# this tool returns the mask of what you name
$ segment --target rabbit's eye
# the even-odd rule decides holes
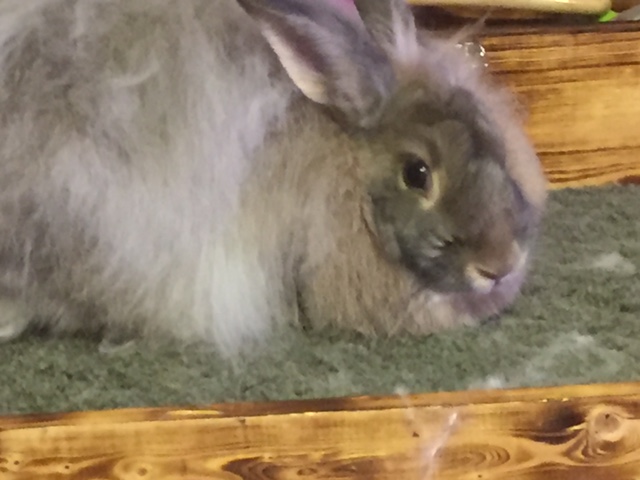
[[[413,154],[403,154],[403,181],[408,188],[429,191],[432,183],[431,171],[425,161]]]

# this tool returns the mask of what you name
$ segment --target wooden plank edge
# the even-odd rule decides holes
[[[610,383],[582,384],[542,387],[532,387],[513,389],[481,389],[449,392],[411,393],[401,398],[400,395],[332,397],[315,399],[301,399],[278,401],[252,402],[227,402],[203,406],[191,405],[165,407],[108,409],[91,411],[9,415],[0,416],[0,431],[13,428],[32,428],[73,425],[80,417],[83,423],[121,423],[172,420],[183,418],[221,418],[266,416],[329,412],[352,412],[406,408],[407,401],[414,409],[452,407],[470,405],[544,402],[577,399],[604,401],[609,398],[640,397],[640,382],[636,383]]]
[[[587,14],[594,15],[601,14],[610,9],[612,5],[610,0],[477,0],[473,3],[468,0],[408,0],[408,4],[416,6],[457,6],[468,7],[470,4],[477,8],[521,9],[526,10],[557,13]]]
[[[217,479],[286,480],[294,478],[414,480],[610,480],[636,480],[640,474],[640,384],[621,383],[521,389],[423,394],[406,397],[366,397],[254,404],[227,404],[198,409],[142,409],[66,414],[40,424],[41,416],[19,416],[0,419],[0,477],[4,480],[118,479],[137,480]]]

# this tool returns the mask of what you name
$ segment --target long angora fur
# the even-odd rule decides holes
[[[472,322],[497,312],[514,299],[524,276],[525,264],[510,287],[484,295],[436,288],[405,264],[387,236],[389,228],[376,220],[370,187],[378,171],[382,134],[376,130],[393,109],[402,110],[403,101],[385,100],[406,79],[422,81],[439,100],[459,87],[474,99],[477,122],[491,126],[506,160],[484,176],[495,192],[502,189],[505,171],[525,200],[531,225],[538,223],[546,191],[540,167],[507,94],[492,86],[453,43],[425,36],[418,39],[408,9],[401,0],[377,1],[388,15],[366,11],[369,0],[355,2],[361,12],[310,0],[0,0],[0,294],[0,336],[14,338],[31,325],[45,325],[57,333],[100,332],[104,335],[163,335],[187,341],[209,341],[224,352],[233,352],[251,340],[265,338],[279,322],[297,322],[304,316],[313,326],[335,325],[368,333],[429,332]],[[461,195],[479,191],[475,209],[492,213],[488,190],[477,184]],[[397,131],[411,127],[398,118]],[[451,177],[440,189],[454,188]]]

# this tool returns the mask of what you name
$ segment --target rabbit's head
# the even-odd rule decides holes
[[[443,292],[486,292],[512,275],[521,280],[538,227],[546,195],[546,186],[539,161],[507,96],[485,81],[485,74],[450,41],[419,35],[411,11],[403,0],[358,0],[341,4],[337,0],[240,0],[240,4],[255,18],[291,79],[308,99],[323,107],[357,145],[358,163],[366,187],[367,197],[365,217],[375,242],[386,255],[406,266],[430,289]]]

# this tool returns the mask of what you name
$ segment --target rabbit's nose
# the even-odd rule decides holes
[[[506,249],[495,250],[488,254],[484,252],[468,264],[466,271],[468,277],[473,285],[478,288],[490,288],[497,284],[517,268],[523,260],[524,256],[516,242],[512,242]]]

